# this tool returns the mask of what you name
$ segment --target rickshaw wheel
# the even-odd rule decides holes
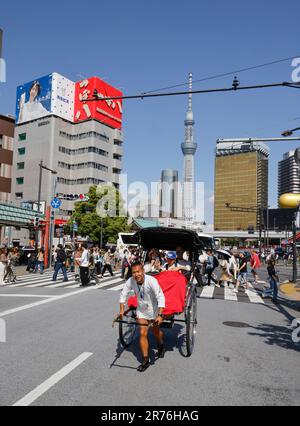
[[[196,289],[192,286],[190,294],[187,301],[186,320],[186,343],[187,357],[191,357],[194,347],[196,333],[197,317],[197,298]]]
[[[119,335],[120,341],[123,347],[126,348],[130,346],[134,339],[135,334],[137,325],[135,324],[136,320],[135,310],[130,310],[126,315],[123,320],[125,322],[119,322]]]

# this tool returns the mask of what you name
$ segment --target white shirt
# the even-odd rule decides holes
[[[84,249],[84,250],[80,259],[80,266],[84,267],[88,267],[89,265],[89,253],[87,249]]]
[[[32,120],[50,114],[50,112],[46,110],[40,102],[28,102],[23,105],[22,116],[20,122],[20,117],[18,123]]]
[[[178,266],[182,266],[186,271],[191,271],[191,262],[183,259],[181,260],[177,260],[176,263],[177,268]]]
[[[138,301],[137,313],[137,317],[149,320],[152,320],[156,318],[158,313],[158,308],[165,308],[165,297],[163,292],[156,279],[151,276],[145,275],[144,283],[142,285],[138,285],[136,281],[133,277],[129,278],[124,285],[123,289],[120,296],[120,303],[126,303],[127,298],[130,293],[134,293],[137,297]]]

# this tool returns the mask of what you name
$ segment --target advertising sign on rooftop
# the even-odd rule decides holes
[[[17,87],[16,118],[16,123],[20,124],[49,115],[54,115],[75,123],[91,119],[95,119],[111,127],[119,129],[122,127],[122,99],[111,100],[110,97],[122,97],[122,92],[109,85],[97,77],[93,77],[76,83],[68,79],[57,73],[54,73]],[[96,90],[100,98],[97,101],[85,102],[93,97]]]
[[[51,102],[52,80],[52,74],[51,74],[17,87],[16,117],[16,123],[19,124],[45,116],[51,114]]]
[[[122,99],[111,100],[106,98],[115,97],[123,97],[122,92],[106,83],[102,80],[96,77],[93,77],[76,83],[75,94],[75,109],[74,120],[75,122],[84,121],[93,118],[111,127],[120,129],[122,126]],[[84,101],[93,97],[95,90],[97,91],[99,97],[99,101],[85,102]]]

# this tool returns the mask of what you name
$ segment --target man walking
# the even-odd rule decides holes
[[[112,271],[113,255],[109,249],[105,254],[104,256],[103,263],[104,261],[104,266],[102,270],[102,274],[101,277],[102,279],[107,269],[112,277],[113,276],[114,276]]]
[[[250,261],[251,271],[253,275],[254,279],[254,284],[257,285],[258,283],[258,268],[260,268],[261,264],[259,257],[255,250],[252,250],[251,260]]]
[[[144,371],[150,366],[149,357],[149,347],[148,334],[150,323],[152,326],[153,333],[157,343],[158,349],[157,357],[163,358],[165,353],[165,349],[163,341],[163,333],[160,329],[160,325],[163,320],[162,313],[165,306],[165,297],[162,290],[157,281],[154,277],[145,274],[144,267],[141,262],[137,261],[131,265],[132,273],[132,277],[127,280],[121,293],[120,300],[120,310],[118,318],[122,320],[124,313],[126,300],[130,292],[133,291],[137,297],[138,304],[136,313],[140,331],[140,347],[143,359],[142,360],[142,364],[136,369],[140,372]]]
[[[67,257],[62,245],[60,243],[58,246],[57,253],[56,262],[53,276],[52,281],[56,281],[57,276],[60,269],[61,269],[63,274],[64,278],[63,282],[68,282],[68,280],[66,268],[66,263]]]
[[[81,286],[87,286],[89,283],[89,254],[86,243],[82,244],[83,250],[81,257],[79,261],[80,263],[80,274]]]

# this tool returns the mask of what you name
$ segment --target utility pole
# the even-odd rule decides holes
[[[43,164],[43,160],[42,159],[38,165],[40,168],[39,174],[38,193],[38,213],[40,216],[41,210],[41,196],[42,178],[42,173],[43,169],[44,169],[51,172],[53,175],[57,174],[57,172],[47,167]],[[36,229],[35,242],[35,248],[37,251],[38,247],[38,235],[39,237],[38,229]]]

